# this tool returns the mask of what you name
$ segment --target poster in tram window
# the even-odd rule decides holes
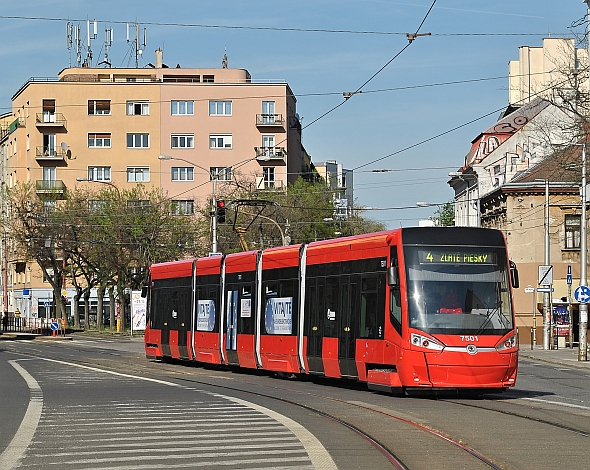
[[[251,300],[252,299],[249,298],[245,299],[241,299],[241,303],[240,316],[243,318],[250,318],[251,316]]]
[[[197,331],[206,331],[210,332],[214,330],[215,316],[215,305],[213,300],[199,300],[197,307],[198,310],[197,315]]]
[[[146,329],[146,301],[147,299],[141,296],[141,291],[132,291],[132,322],[131,326],[133,331],[138,331]]]
[[[293,297],[285,297],[283,298],[271,298],[267,300],[265,311],[265,326],[267,334],[284,335],[288,335],[292,334],[292,309]]]

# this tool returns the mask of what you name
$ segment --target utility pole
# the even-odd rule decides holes
[[[581,225],[581,239],[580,248],[581,252],[580,259],[580,285],[587,285],[587,232],[586,209],[586,153],[587,131],[585,127],[583,128],[582,165],[582,202]],[[587,361],[587,334],[588,312],[588,307],[586,303],[581,303],[579,313],[579,338],[578,361]],[[586,38],[588,42],[588,50],[590,53],[590,23],[587,24],[587,28]],[[588,14],[590,15],[590,0],[584,0],[588,8]],[[589,15],[587,20],[590,22],[590,17]],[[589,58],[588,56],[590,65],[590,55]]]
[[[580,262],[580,286],[587,286],[587,232],[586,209],[586,137],[584,134],[584,142],[582,146],[582,181],[581,196],[582,202],[581,221]],[[587,303],[579,303],[579,340],[578,361],[587,361],[587,335],[588,307]]]
[[[543,349],[547,350],[551,349],[550,339],[551,333],[551,304],[550,300],[551,292],[544,292],[543,295]],[[544,250],[544,262],[545,266],[550,266],[550,251],[549,228],[549,180],[545,179],[545,227]]]

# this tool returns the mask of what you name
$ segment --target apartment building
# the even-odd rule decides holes
[[[101,181],[122,189],[141,183],[162,188],[178,205],[183,214],[193,214],[197,206],[206,204],[217,182],[227,182],[237,177],[251,179],[260,190],[283,189],[301,173],[304,160],[301,142],[301,126],[296,111],[296,99],[286,82],[256,82],[245,69],[223,69],[169,68],[162,63],[162,54],[159,49],[156,53],[156,65],[149,68],[68,68],[61,71],[55,80],[31,78],[13,95],[11,116],[4,117],[2,138],[3,152],[3,179],[11,187],[19,181],[34,182],[38,194],[52,194],[59,198],[69,188]],[[42,308],[53,296],[48,284],[42,282],[39,269],[27,265],[23,276],[16,272],[16,263],[9,262],[7,288],[11,313],[25,297],[38,299],[40,317]]]

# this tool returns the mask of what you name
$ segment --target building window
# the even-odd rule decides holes
[[[111,115],[110,104],[110,100],[88,100],[88,115]]]
[[[275,101],[262,101],[262,124],[275,124]]]
[[[275,184],[275,168],[273,167],[263,167],[263,177],[264,187],[267,188],[274,188]]]
[[[580,249],[581,233],[581,215],[565,215],[565,249]]]
[[[228,135],[210,135],[210,148],[212,149],[219,148],[232,149],[232,135],[230,134]]]
[[[127,101],[126,106],[126,110],[127,110],[126,114],[130,116],[133,115],[149,115],[149,102],[145,101]]]
[[[194,115],[194,101],[190,100],[191,101],[171,101],[171,115]]]
[[[178,215],[194,215],[194,201],[190,200],[183,200],[179,201],[173,201],[172,206],[173,214]]]
[[[232,167],[210,167],[210,180],[227,181],[232,181]]]
[[[129,133],[131,134],[127,134],[127,148],[149,148],[149,134],[133,134]]]
[[[150,182],[150,171],[149,167],[127,167],[127,182]]]
[[[213,83],[214,81],[214,75],[203,75],[203,83]]]
[[[172,176],[172,181],[194,181],[194,167],[173,167],[171,172]]]
[[[150,201],[148,200],[128,200],[127,203],[127,207],[130,209],[148,209],[150,206]]]
[[[219,116],[232,116],[232,101],[209,101],[209,114],[212,116],[218,115]]]
[[[106,166],[102,167],[88,167],[88,179],[91,181],[111,181],[111,167]]]
[[[171,137],[171,148],[194,148],[194,134],[173,134]]]
[[[111,133],[88,133],[88,147],[91,148],[104,147],[111,148]]]

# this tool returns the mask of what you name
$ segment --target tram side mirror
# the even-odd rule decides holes
[[[511,283],[513,288],[519,288],[519,279],[518,270],[515,263],[512,261],[510,261],[510,262]]]
[[[146,298],[148,293],[148,286],[144,285],[143,287],[142,285],[141,296],[142,298]]]
[[[388,268],[387,273],[387,278],[388,284],[390,287],[394,287],[398,285],[399,282],[397,268],[394,266],[392,266]]]

